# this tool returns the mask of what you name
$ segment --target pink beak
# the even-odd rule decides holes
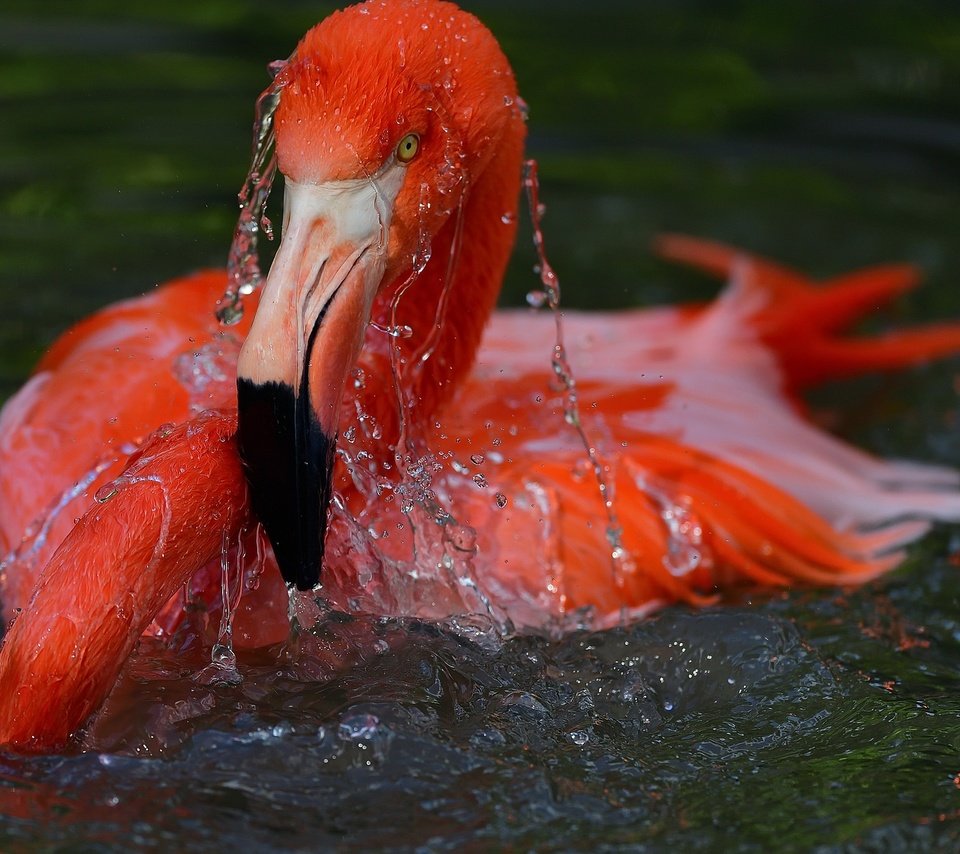
[[[372,179],[306,184],[287,181],[282,242],[265,283],[262,299],[238,362],[239,445],[251,491],[252,508],[265,526],[285,581],[302,589],[311,589],[319,582],[341,402],[346,379],[356,362],[370,316],[373,300],[384,274],[390,215],[403,175],[393,168]]]

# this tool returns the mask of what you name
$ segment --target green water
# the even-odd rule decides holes
[[[956,527],[932,535],[894,577],[857,593],[803,593],[693,614],[677,609],[630,629],[559,640],[517,639],[498,652],[472,646],[427,626],[364,623],[330,627],[318,643],[354,644],[352,631],[387,635],[390,653],[322,683],[251,670],[242,687],[196,687],[167,653],[145,651],[124,680],[134,710],[114,743],[95,753],[28,761],[0,756],[0,847],[106,850],[171,846],[453,848],[768,850],[772,848],[955,849],[960,842],[959,569],[947,560],[960,543]],[[867,326],[960,315],[960,13],[949,3],[467,2],[500,37],[531,107],[529,152],[541,162],[547,244],[568,305],[605,308],[709,297],[715,284],[652,259],[647,245],[663,229],[726,239],[823,276],[882,261],[915,261],[925,272],[928,286]],[[299,35],[332,7],[305,2],[162,4],[6,1],[0,20],[0,396],[13,392],[45,348],[73,319],[198,266],[222,266],[235,216],[235,194],[246,171],[253,98],[266,83],[266,62],[289,54]],[[960,465],[957,361],[818,392],[815,403],[845,434],[879,452]],[[523,236],[502,299],[516,305],[534,284],[532,250]]]

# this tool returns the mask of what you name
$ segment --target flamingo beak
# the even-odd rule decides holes
[[[238,361],[238,442],[250,487],[252,507],[267,531],[285,582],[305,591],[318,585],[322,561],[340,408],[345,382],[359,355],[374,298],[384,274],[389,220],[399,183],[389,171],[377,180],[356,180],[309,184],[286,181],[283,238],[264,286],[260,304]]]

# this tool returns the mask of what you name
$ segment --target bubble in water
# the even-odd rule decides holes
[[[365,713],[346,714],[341,720],[338,727],[338,735],[341,741],[353,744],[355,748],[366,753],[368,757],[365,761],[365,765],[372,765],[373,761],[380,762],[387,758],[394,736],[392,729],[382,723],[376,715]]]
[[[338,731],[341,738],[353,741],[370,738],[376,735],[380,725],[380,720],[373,714],[358,714],[344,717],[339,724]]]

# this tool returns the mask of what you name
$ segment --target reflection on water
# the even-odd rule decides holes
[[[132,662],[83,755],[0,760],[0,844],[162,845],[171,840],[279,848],[328,844],[452,848],[463,844],[574,847],[648,844],[683,849],[847,844],[879,849],[954,847],[960,835],[958,652],[960,633],[955,531],[925,542],[898,576],[860,592],[797,594],[694,614],[677,609],[626,629],[556,638],[519,637],[498,648],[448,627],[332,616],[292,648],[239,662],[242,683],[212,686],[191,678],[206,663],[148,647]],[[960,126],[957,110],[959,17],[938,4],[847,6],[757,2],[730,7],[707,4],[470,4],[503,39],[531,108],[531,152],[541,163],[547,237],[567,304],[606,307],[704,297],[709,284],[650,259],[646,246],[658,230],[680,230],[728,239],[823,275],[889,259],[918,262],[932,283],[903,309],[920,317],[958,315]],[[140,12],[107,2],[35,4],[13,2],[0,11],[0,205],[4,226],[0,233],[0,393],[9,394],[53,336],[81,314],[197,266],[223,265],[236,213],[235,195],[247,167],[253,99],[267,85],[266,62],[288,55],[298,35],[326,11],[311,4],[217,3]],[[955,362],[890,381],[866,381],[817,398],[837,426],[881,452],[960,464]],[[503,299],[516,305],[534,284],[530,240],[523,236]]]

